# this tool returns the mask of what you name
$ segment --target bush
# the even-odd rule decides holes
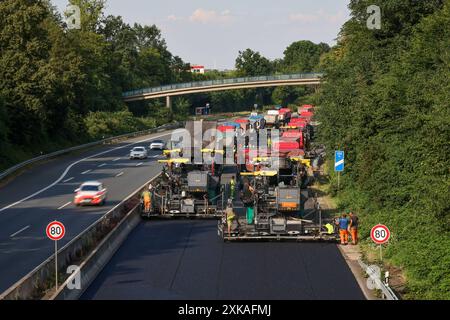
[[[157,122],[152,118],[140,118],[134,117],[132,113],[128,111],[110,112],[99,112],[90,112],[84,121],[88,135],[92,140],[97,140],[126,133],[148,129],[155,127]]]

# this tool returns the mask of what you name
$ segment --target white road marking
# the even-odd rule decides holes
[[[86,160],[102,155],[106,154],[113,151],[118,150],[129,147],[129,146],[145,142],[154,139],[166,136],[172,133],[166,133],[154,137],[135,142],[108,150],[92,155],[76,161],[69,165],[61,175],[58,179],[51,184],[36,192],[24,198],[6,206],[0,209],[0,212],[2,212],[21,203],[30,199],[38,195],[54,186],[64,179],[64,178],[72,167]]]
[[[92,171],[90,168],[89,170],[87,170],[81,173],[83,175],[88,173]]]
[[[16,232],[9,236],[11,237],[11,238],[24,231],[29,228],[30,228],[30,225],[29,225],[25,227]]]
[[[119,173],[115,176],[118,177],[124,174],[123,170],[122,172]]]
[[[115,161],[113,162],[120,160],[122,158],[119,158],[121,157],[117,158],[111,161]]]
[[[72,178],[69,178],[63,181],[65,183],[74,179],[74,177],[70,177]]]
[[[156,158],[162,156],[159,154],[152,156],[152,158]]]
[[[98,167],[102,167],[108,164],[104,163],[99,165],[98,166]]]
[[[70,201],[69,202],[59,207],[57,210],[60,210],[69,205],[73,202]]]
[[[144,163],[143,162],[139,162],[141,163],[136,164],[136,167],[140,166]]]

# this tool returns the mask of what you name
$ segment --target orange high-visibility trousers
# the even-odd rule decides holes
[[[340,229],[340,238],[341,244],[347,244],[348,242],[348,231],[344,229]]]
[[[352,227],[350,231],[351,232],[351,236],[353,244],[357,244],[358,242],[358,233],[357,229],[358,228]]]
[[[146,212],[149,212],[150,210],[151,203],[150,200],[144,200],[144,207]]]

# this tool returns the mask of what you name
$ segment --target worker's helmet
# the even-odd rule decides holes
[[[232,206],[233,202],[232,199],[228,199],[227,204],[228,206]]]

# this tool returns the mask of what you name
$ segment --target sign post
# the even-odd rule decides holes
[[[335,151],[335,172],[337,172],[338,176],[338,185],[337,187],[339,192],[340,184],[340,174],[344,169],[344,151]]]
[[[373,227],[370,234],[371,238],[374,243],[379,245],[380,255],[380,261],[382,261],[382,244],[387,243],[390,237],[390,231],[385,225],[379,224]]]
[[[65,233],[65,229],[64,225],[60,222],[55,220],[55,221],[49,223],[46,228],[46,233],[47,237],[55,242],[55,278],[56,292],[58,289],[58,270],[57,249],[57,241],[62,239],[64,237]]]

